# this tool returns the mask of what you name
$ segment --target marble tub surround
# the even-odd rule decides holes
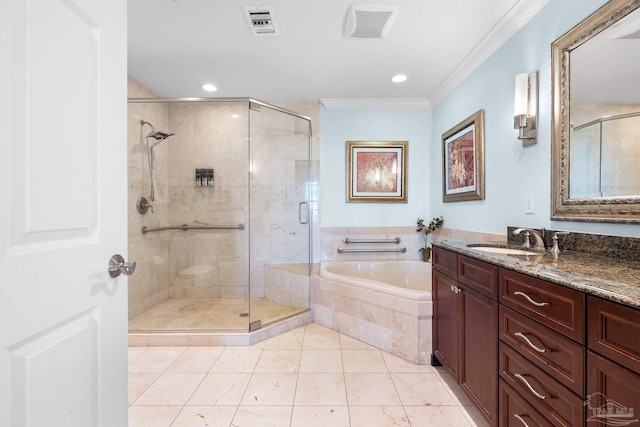
[[[309,305],[310,285],[310,270],[308,264],[266,264],[264,268],[265,298],[281,305],[293,308],[304,309],[308,309]],[[317,266],[313,270],[317,275]]]
[[[423,245],[422,237],[416,231],[416,225],[401,227],[322,227],[320,237],[321,245],[320,260],[327,260],[421,260],[422,256],[419,250]],[[506,237],[502,234],[487,233],[447,228],[445,223],[444,227],[437,230],[429,235],[430,242],[449,239],[460,240],[486,240],[506,242]],[[336,251],[339,247],[350,249],[362,248],[395,249],[403,247],[407,248],[406,253],[387,252],[371,253],[346,253],[340,254]],[[342,240],[346,237],[357,239],[392,239],[399,237],[402,241],[398,244],[379,243],[373,244],[345,244]]]
[[[640,262],[599,255],[569,251],[562,251],[556,259],[549,251],[526,255],[508,255],[478,251],[468,247],[469,244],[488,243],[480,241],[442,241],[434,245],[465,255],[485,261],[516,271],[606,299],[640,309]]]
[[[580,232],[568,231],[569,234],[559,236],[559,250],[564,251],[580,252],[582,253],[600,256],[605,256],[621,260],[634,261],[640,260],[640,238],[620,236],[612,236]],[[508,244],[521,245],[524,243],[524,233],[517,235],[513,235],[513,230],[519,227],[508,226]],[[553,248],[553,243],[552,238],[556,231],[564,231],[562,230],[545,229],[543,238],[548,248]],[[540,233],[542,233],[542,229],[534,229]],[[535,242],[531,237],[531,245]],[[463,240],[473,240],[471,239],[460,239]]]
[[[420,300],[407,298],[328,279],[317,275],[312,277],[311,296],[311,310],[315,322],[416,364],[424,364],[429,363],[432,347],[431,342],[432,300]],[[430,273],[424,278],[430,282]]]

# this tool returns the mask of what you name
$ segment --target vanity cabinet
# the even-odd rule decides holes
[[[434,355],[451,373],[492,426],[585,426],[589,427],[640,423],[640,310],[620,304],[438,247],[434,247],[433,264],[433,292],[434,304],[433,333]]]
[[[498,270],[496,266],[436,247],[433,251],[433,295],[434,301],[433,334],[434,357],[449,370],[455,379],[492,426],[497,426],[498,405],[497,344],[498,319],[497,314]]]

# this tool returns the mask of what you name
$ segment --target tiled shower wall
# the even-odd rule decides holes
[[[143,129],[139,123],[141,119],[151,123],[160,130],[165,131],[169,128],[169,114],[167,106],[163,104],[129,104],[128,127],[128,259],[137,261],[137,272],[128,278],[129,302],[129,318],[133,317],[169,297],[169,236],[160,233],[143,236],[141,230],[143,225],[150,227],[165,225],[169,219],[168,180],[168,153],[167,145],[172,143],[171,138],[157,146],[155,150],[156,201],[152,203],[154,211],[141,216],[136,210],[136,201],[141,195],[149,199],[150,193],[149,168],[144,137],[151,129],[145,125]],[[129,98],[151,98],[157,96],[134,79],[129,76],[128,85]]]
[[[208,103],[192,102],[169,104],[169,129],[175,134],[169,146],[169,223],[179,225],[229,225],[248,224],[248,146],[247,103]],[[169,231],[170,247],[170,297],[247,297],[249,254],[248,229],[242,230],[221,230]],[[195,186],[195,168],[214,168],[214,186]]]

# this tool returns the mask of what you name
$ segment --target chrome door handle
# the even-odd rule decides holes
[[[304,201],[299,203],[298,208],[298,219],[299,223],[305,225],[309,223],[309,206],[308,202]],[[304,212],[305,210],[306,216],[305,214],[306,219],[303,219],[302,212],[303,214],[303,205],[305,208]]]
[[[108,267],[108,271],[111,277],[117,277],[121,274],[128,276],[134,273],[136,266],[136,262],[125,262],[123,257],[119,254],[115,254],[110,258]]]

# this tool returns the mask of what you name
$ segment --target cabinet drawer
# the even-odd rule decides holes
[[[548,418],[555,425],[575,426],[582,425],[584,418],[584,402],[582,398],[576,395],[553,378],[537,367],[504,343],[500,343],[500,377],[512,387],[531,404]]]
[[[457,254],[448,250],[433,246],[432,255],[432,265],[433,269],[437,270],[457,280]]]
[[[636,425],[640,417],[636,410],[640,407],[640,376],[588,350],[587,361],[587,376],[588,380],[586,402],[585,400],[587,425],[595,427],[603,427],[607,425]]]
[[[587,300],[588,310],[588,347],[593,350],[607,357],[636,372],[640,372],[640,311],[635,309],[598,298],[589,296]]]
[[[584,329],[585,295],[577,291],[505,269],[500,269],[500,302],[567,336],[581,344],[585,344]]]
[[[577,394],[583,396],[584,389],[585,348],[552,330],[504,306],[499,306],[499,338],[535,364]]]
[[[498,296],[498,268],[497,266],[462,255],[458,255],[457,271],[458,277],[458,281],[483,294],[493,299],[497,300]]]
[[[499,427],[553,427],[553,424],[548,421],[521,396],[514,390],[510,387],[501,379],[499,384],[500,404],[500,408]]]

